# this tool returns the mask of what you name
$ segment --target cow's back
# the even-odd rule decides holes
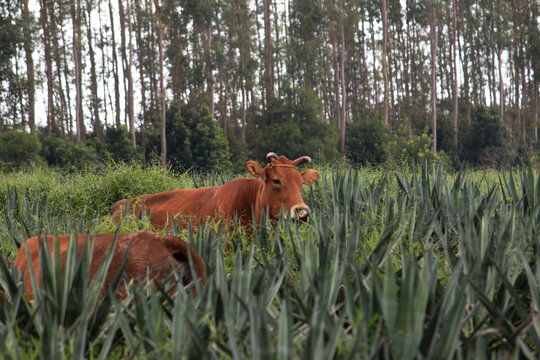
[[[261,185],[260,180],[242,178],[233,180],[221,186],[214,186],[195,189],[182,189],[153,194],[142,195],[134,198],[121,200],[114,204],[112,219],[116,222],[121,218],[126,206],[130,206],[130,214],[137,217],[142,214],[150,213],[150,223],[157,228],[161,228],[169,226],[172,217],[177,222],[181,216],[184,226],[190,220],[195,227],[201,220],[207,222],[216,220],[228,222],[232,218],[236,216],[249,222],[252,208],[255,204],[257,193]]]
[[[116,245],[104,284],[104,290],[111,284],[119,269],[125,253],[129,247],[129,256],[124,270],[128,280],[133,279],[144,278],[147,274],[151,278],[160,281],[172,274],[172,264],[183,266],[184,279],[191,279],[196,275],[204,287],[206,277],[204,263],[194,249],[187,243],[175,236],[160,236],[154,233],[146,231],[141,231],[136,233],[118,234]],[[99,234],[94,236],[88,236],[89,242],[94,247],[89,272],[90,280],[94,277],[108,254],[115,234]],[[32,298],[32,289],[30,272],[25,245],[23,244],[14,262],[19,271],[24,271],[26,292]],[[33,237],[26,241],[35,274],[39,286],[40,280],[39,243],[43,237]],[[65,263],[70,236],[65,234],[58,237],[62,267]],[[87,235],[79,234],[77,238],[78,253],[80,258],[83,251]],[[54,236],[47,236],[46,239],[52,256],[54,251]],[[196,274],[192,274],[187,260],[190,253]],[[125,284],[121,283],[118,292],[119,297],[125,296]]]

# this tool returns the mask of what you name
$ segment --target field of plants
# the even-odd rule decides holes
[[[39,234],[110,233],[117,229],[107,220],[111,205],[119,199],[145,193],[223,183],[242,174],[177,174],[152,166],[144,171],[136,165],[114,165],[96,172],[65,174],[39,168],[0,175],[0,293],[0,359],[116,358],[279,359],[343,359],[479,359],[538,358],[540,354],[540,284],[539,253],[540,179],[537,169],[527,168],[510,172],[467,170],[448,172],[441,164],[407,169],[363,168],[358,170],[319,168],[321,180],[304,190],[304,199],[313,211],[308,223],[295,223],[281,217],[276,225],[264,220],[250,237],[239,227],[228,233],[219,227],[180,231],[180,235],[194,246],[207,265],[207,284],[195,297],[180,287],[172,297],[167,283],[156,286],[130,285],[127,299],[119,301],[110,293],[104,297],[99,296],[107,262],[91,283],[87,280],[90,253],[77,260],[75,254],[63,274],[56,258],[42,261],[42,287],[33,302],[25,300],[21,278],[5,259],[13,259],[25,238]],[[122,223],[121,233],[150,228],[145,218]]]

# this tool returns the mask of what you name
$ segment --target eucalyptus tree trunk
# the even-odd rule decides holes
[[[271,21],[270,6],[271,0],[263,0],[264,16],[265,45],[265,74],[267,85],[266,90],[266,94],[267,108],[271,102],[273,98],[274,92],[274,85],[273,62],[273,51]]]
[[[71,11],[73,23],[73,50],[75,73],[76,105],[75,103],[76,110],[75,114],[76,124],[76,141],[79,142],[85,138],[84,133],[83,115],[82,106],[82,79],[81,61],[80,38],[80,4],[79,0],[74,0],[71,4]]]
[[[454,147],[457,152],[458,142],[458,89],[457,66],[457,51],[456,53],[457,45],[457,39],[456,41],[457,33],[457,27],[456,4],[456,0],[452,0],[453,24],[453,39],[452,43],[453,57],[453,80],[454,84],[453,89],[453,112],[454,134]]]
[[[127,101],[128,111],[129,127],[131,134],[131,139],[132,147],[136,150],[136,136],[135,127],[134,104],[134,95],[132,71],[133,57],[132,29],[132,21],[130,0],[127,0],[127,11],[126,13],[128,25],[128,37],[129,55],[127,67],[128,88]]]
[[[164,167],[166,166],[167,153],[166,136],[166,109],[165,96],[164,73],[163,38],[163,34],[164,32],[159,3],[159,0],[154,0],[158,22],[159,50],[159,60],[160,82],[160,89],[161,111],[161,166]]]
[[[340,0],[340,65],[341,85],[342,91],[342,99],[341,120],[342,122],[340,131],[341,139],[341,144],[340,148],[342,155],[345,151],[345,138],[346,130],[347,108],[347,99],[345,77],[345,46],[344,23],[343,0]]]
[[[377,73],[376,62],[376,51],[375,34],[374,25],[373,25],[375,21],[375,16],[371,14],[370,17],[370,26],[371,40],[372,48],[373,68],[373,72],[374,94],[374,107],[377,112],[378,102],[378,96],[379,98],[378,89]]]
[[[53,91],[54,85],[53,81],[52,68],[51,53],[49,35],[49,31],[46,0],[40,0],[40,19],[42,27],[43,33],[43,38],[45,58],[45,69],[47,81],[47,130],[48,136],[52,136],[53,130],[55,126],[54,119],[54,114]]]
[[[500,111],[500,118],[501,122],[503,121],[504,117],[504,97],[505,99],[504,90],[504,82],[503,78],[502,61],[501,56],[502,58],[502,48],[500,45],[497,51],[499,79],[499,85],[500,105],[499,103]]]
[[[437,50],[437,31],[436,14],[435,5],[431,3],[430,16],[430,32],[431,54],[431,101],[433,129],[433,150],[435,154],[437,151],[437,116],[436,112],[437,108],[436,104],[437,102],[437,85],[436,78]]]
[[[333,61],[334,73],[334,114],[337,120],[337,128],[340,130],[341,126],[340,116],[341,118],[340,109],[340,67],[338,59],[337,31],[336,29],[331,30],[332,48]]]
[[[92,4],[90,0],[87,0],[86,8],[87,14],[87,25],[88,50],[90,61],[90,74],[91,82],[90,86],[92,99],[92,103],[93,119],[92,123],[94,132],[97,138],[101,141],[103,141],[103,135],[99,112],[99,99],[97,85],[97,77],[96,70],[95,55],[92,43],[93,43],[93,40],[91,24],[92,24],[91,17]]]
[[[214,120],[215,111],[214,90],[214,83],[212,69],[211,51],[212,41],[212,25],[210,21],[206,29],[206,68],[207,92],[209,99],[210,107],[211,119]]]
[[[120,98],[119,84],[118,67],[116,48],[114,16],[113,14],[111,0],[109,0],[109,12],[111,24],[112,56],[112,66],[114,81],[115,105],[115,123],[116,127],[120,127],[121,123]]]
[[[28,94],[28,123],[31,134],[36,134],[35,123],[35,74],[33,57],[32,53],[33,45],[31,28],[33,20],[33,15],[30,13],[28,5],[29,0],[24,0],[23,9],[23,13],[24,25],[23,29],[24,33],[24,46],[26,58],[27,79],[26,83],[26,87]]]
[[[388,72],[387,65],[388,67],[387,54],[387,36],[388,30],[387,19],[387,15],[386,0],[382,0],[382,10],[383,32],[382,55],[382,65],[384,81],[384,123],[387,127],[389,123],[389,110],[388,87]]]
[[[120,19],[120,51],[122,62],[123,75],[122,80],[125,97],[124,120],[125,124],[128,125],[127,122],[128,118],[127,114],[129,110],[129,99],[127,86],[126,81],[126,77],[128,77],[128,57],[126,53],[126,36],[125,34],[126,22],[125,18],[126,14],[124,9],[123,0],[118,0],[118,8]]]
[[[511,4],[512,8],[513,20],[513,37],[514,71],[514,82],[515,100],[516,122],[520,129],[520,134],[523,139],[524,137],[524,127],[522,124],[522,118],[520,100],[521,100],[520,93],[520,76],[521,60],[519,54],[519,43],[520,39],[519,32],[519,8],[518,0],[512,0]]]

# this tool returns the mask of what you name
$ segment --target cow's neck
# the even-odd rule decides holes
[[[252,179],[255,181],[253,181],[254,185],[255,185],[254,190],[252,193],[252,198],[253,210],[255,218],[255,221],[257,225],[260,223],[260,217],[262,209],[261,200],[262,192],[264,187],[264,183],[260,180],[256,179]]]

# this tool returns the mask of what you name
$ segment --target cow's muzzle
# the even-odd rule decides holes
[[[308,220],[310,215],[310,211],[309,207],[305,206],[295,206],[291,208],[291,218],[297,220],[306,221]]]

